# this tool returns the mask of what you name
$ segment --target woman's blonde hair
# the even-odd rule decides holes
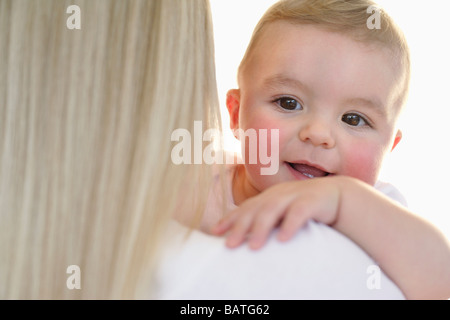
[[[149,290],[150,275],[158,248],[158,238],[174,209],[179,191],[200,211],[210,178],[209,166],[175,166],[171,160],[171,132],[178,127],[193,132],[194,120],[202,121],[204,129],[219,127],[220,123],[213,55],[212,25],[208,0],[69,0],[0,0],[0,195],[0,299],[46,299],[75,298],[96,299],[145,297]],[[78,5],[81,13],[81,29],[69,29],[65,23],[72,15],[65,10],[72,5]],[[79,266],[81,273],[81,289],[69,289],[66,283],[71,275],[70,265]]]
[[[299,25],[314,25],[327,31],[336,32],[350,36],[354,40],[372,44],[377,44],[390,49],[395,60],[403,72],[404,84],[402,93],[398,100],[397,105],[403,105],[409,91],[410,69],[410,57],[409,50],[405,36],[390,16],[379,6],[371,0],[313,0],[280,0],[269,8],[260,20],[255,28],[249,45],[239,67],[239,75],[242,75],[254,49],[265,29],[271,22],[282,21]],[[372,26],[368,22],[372,14],[377,14],[379,19],[379,26]]]

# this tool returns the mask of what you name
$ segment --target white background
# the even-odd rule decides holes
[[[394,184],[404,194],[411,210],[434,224],[450,238],[450,139],[450,0],[381,0],[377,1],[394,19],[404,32],[410,46],[412,66],[411,91],[405,112],[400,121],[400,128],[403,132],[403,140],[386,160],[380,178]],[[257,22],[266,10],[276,0],[210,0],[212,8],[215,36],[217,76],[219,96],[222,109],[225,137],[225,148],[239,150],[229,128],[229,120],[225,105],[226,91],[236,87],[236,71]]]

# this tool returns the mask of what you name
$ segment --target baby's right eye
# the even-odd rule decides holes
[[[275,100],[273,101],[275,102],[282,108],[286,110],[291,110],[289,111],[296,110],[302,110],[303,108],[301,104],[296,100],[290,97],[282,97]]]

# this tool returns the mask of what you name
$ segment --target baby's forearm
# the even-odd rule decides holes
[[[450,245],[448,241],[435,227],[362,182],[355,179],[343,177],[337,177],[336,181],[342,191],[338,217],[333,227],[351,239],[364,249],[379,265],[383,270],[400,288],[408,299],[450,299]]]

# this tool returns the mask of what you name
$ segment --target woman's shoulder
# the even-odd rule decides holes
[[[164,299],[404,299],[402,293],[390,279],[379,269],[374,261],[358,246],[340,233],[325,225],[311,221],[288,242],[280,242],[276,238],[275,230],[265,247],[255,252],[244,245],[234,250],[226,248],[224,238],[215,237],[193,230],[187,238],[180,238],[176,246],[172,247],[172,253],[166,261],[160,281],[161,287],[159,298]]]

